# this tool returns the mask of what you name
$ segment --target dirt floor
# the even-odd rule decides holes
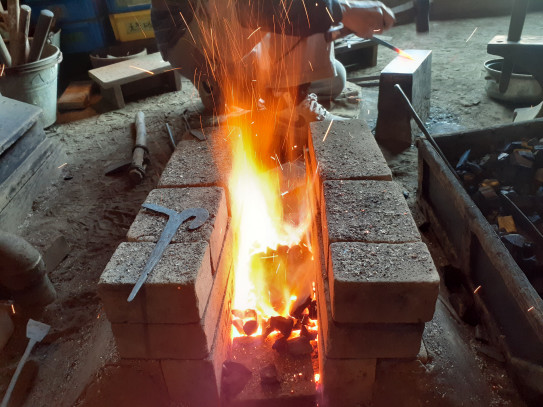
[[[34,369],[28,369],[22,383],[22,393],[29,393],[12,404],[28,407],[114,406],[119,407],[170,406],[161,389],[153,387],[153,378],[138,370],[114,366],[118,360],[110,327],[101,307],[96,288],[101,273],[117,246],[123,239],[142,202],[155,185],[172,151],[165,127],[169,122],[178,140],[184,132],[180,114],[187,110],[196,123],[201,106],[190,84],[185,84],[183,91],[165,93],[128,103],[125,109],[97,114],[105,109],[99,102],[95,107],[96,114],[80,120],[68,121],[95,111],[61,116],[61,122],[47,130],[48,136],[62,145],[68,157],[60,178],[53,181],[34,203],[33,210],[17,232],[30,239],[45,238],[54,232],[62,232],[70,246],[70,254],[50,276],[57,291],[57,300],[42,312],[31,316],[52,326],[52,332],[33,350]],[[524,406],[498,354],[480,352],[481,344],[475,337],[475,329],[457,319],[448,304],[447,288],[443,287],[433,321],[426,324],[424,339],[427,356],[413,361],[392,361],[381,364],[378,371],[375,406]],[[514,108],[489,99],[485,93],[483,62],[494,58],[486,53],[486,45],[494,35],[507,33],[509,17],[431,22],[429,34],[418,35],[413,24],[396,27],[387,33],[391,42],[404,49],[433,49],[431,116],[428,123],[434,134],[481,127],[512,122]],[[108,165],[130,158],[133,142],[131,125],[138,110],[145,111],[152,163],[142,184],[132,188],[126,176],[105,177],[104,171]],[[387,157],[396,180],[402,184],[417,222],[423,224],[415,203],[417,181],[416,148],[412,148],[399,155]],[[3,394],[26,345],[24,330],[28,315],[20,311],[13,316],[16,332],[0,356],[0,394]],[[348,112],[352,116],[364,117],[371,126],[375,126],[377,87],[359,88],[363,102],[362,109]],[[379,48],[377,67],[350,73],[352,76],[375,75],[396,55],[386,48]],[[528,15],[524,35],[543,35],[543,11]],[[432,236],[425,236],[439,267],[448,262]],[[336,105],[338,113],[346,110]]]

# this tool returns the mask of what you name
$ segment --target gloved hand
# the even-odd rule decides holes
[[[366,38],[370,38],[375,34],[379,34],[392,27],[395,21],[394,13],[389,8],[379,1],[342,0],[338,0],[343,14],[342,22],[344,26],[352,31],[360,37]]]

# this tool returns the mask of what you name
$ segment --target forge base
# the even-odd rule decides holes
[[[243,337],[235,338],[232,345],[232,360],[242,364],[252,372],[251,378],[243,390],[232,400],[225,403],[225,407],[315,407],[317,403],[317,394],[314,379],[313,361],[312,356],[316,357],[315,352],[311,355],[300,356],[296,357],[273,350],[272,346],[274,342],[280,335],[271,335],[264,342],[262,337]],[[275,364],[280,382],[276,385],[261,385],[260,369],[271,363]]]

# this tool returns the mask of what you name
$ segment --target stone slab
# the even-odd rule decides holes
[[[214,128],[207,128],[202,130],[206,137],[206,141],[200,141],[193,138],[179,142],[169,161],[163,171],[160,179],[158,183],[158,188],[163,188],[197,186],[227,186],[227,177],[231,167],[231,160],[227,140],[228,136],[222,129]]]
[[[324,341],[325,356],[334,359],[368,359],[391,358],[403,358],[416,357],[419,351],[425,323],[399,324],[366,324],[340,323],[333,320],[331,311],[328,281],[322,275],[317,278],[318,307],[319,311],[319,325],[322,330],[322,336],[318,339]]]
[[[332,316],[335,321],[346,323],[408,323],[425,322],[432,319],[439,290],[439,276],[426,245],[422,242],[399,244],[369,244],[357,243],[334,243],[330,245],[330,259],[328,265],[328,274],[330,289]]]
[[[371,404],[376,373],[376,367],[377,359],[333,359],[326,356],[326,352],[324,348],[324,341],[318,341],[319,351],[319,359],[320,381],[322,405],[329,406],[355,407],[367,405]],[[322,332],[319,332],[319,336],[322,336]]]
[[[216,269],[227,226],[228,218],[224,189],[217,187],[195,187],[193,188],[165,188],[152,190],[146,199],[145,203],[157,204],[178,212],[191,208],[203,208],[208,210],[210,215],[208,219],[200,228],[193,230],[188,230],[189,220],[182,224],[172,239],[170,243],[189,243],[205,241],[210,243],[212,266]],[[136,217],[127,234],[128,241],[135,242],[157,242],[168,220],[167,215],[142,208]]]
[[[378,118],[376,128],[376,140],[392,151],[401,151],[411,146],[412,142],[412,131],[418,133],[418,129],[415,123],[411,121],[411,115],[401,96],[393,85],[399,84],[423,122],[429,117],[431,92],[431,64],[432,50],[405,50],[413,59],[398,56],[385,67],[381,73],[380,80],[378,106]]]
[[[309,147],[312,171],[316,171],[318,162],[318,174],[321,182],[329,180],[392,180],[392,174],[380,149],[367,124],[363,120],[354,119],[342,121],[334,121],[331,126],[329,121],[311,123],[311,136],[309,140]]]
[[[98,289],[109,321],[115,323],[173,323],[178,324],[199,322],[204,313],[213,284],[213,278],[210,257],[209,245],[205,242],[169,245],[158,263],[132,302],[127,302],[127,298],[140,275],[149,256],[155,246],[155,243],[134,243],[126,242],[120,244],[107,265],[99,280]]]
[[[209,313],[205,313],[201,321],[197,323],[187,324],[112,324],[112,329],[120,356],[126,359],[207,359],[212,352],[213,341],[216,333],[224,330],[230,332],[231,316],[231,306],[233,290],[231,271],[226,285],[226,295],[220,298],[217,294],[215,301],[223,306],[210,306]]]
[[[396,243],[403,243],[420,241],[420,235],[404,197],[399,187],[395,182],[387,181],[326,181],[324,185],[321,209],[325,261],[328,261],[329,244],[337,242]]]

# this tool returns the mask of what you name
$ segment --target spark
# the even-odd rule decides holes
[[[179,12],[179,13],[185,24],[185,25],[187,28],[195,44],[196,44],[196,42],[191,30],[184,17],[182,13],[183,12]]]
[[[467,43],[473,36],[477,30],[478,28],[477,26],[468,38],[467,38],[465,42]]]
[[[306,15],[308,23],[309,28],[310,26],[310,22],[309,18],[308,13],[305,2],[306,1],[302,0],[302,2]]]
[[[58,167],[56,168],[60,169],[66,166],[67,164],[68,163],[64,163]]]
[[[0,67],[0,77],[2,77],[4,73],[5,68],[5,64],[2,64]]]
[[[151,75],[154,75],[154,72],[138,67],[130,65],[129,67],[145,72]]]
[[[281,196],[284,196],[290,192],[288,190],[282,193],[281,192]]]
[[[314,377],[315,381],[315,383],[319,383],[320,381],[320,375],[319,373],[315,373]]]
[[[311,71],[314,71],[313,66],[311,62],[311,61],[308,60],[308,62],[310,66]]]
[[[333,24],[335,22],[328,8],[329,7],[325,7],[328,14]]]
[[[527,311],[527,312],[531,312],[534,308],[534,306],[531,306]]]
[[[480,285],[474,290],[474,294],[478,294],[476,293],[481,289],[481,285]]]
[[[13,303],[12,302],[11,307],[12,314],[15,314],[16,313],[15,308]]]
[[[247,40],[249,39],[257,32],[262,28],[260,27],[259,27],[253,31],[247,38]]]
[[[283,171],[283,168],[280,160],[276,152],[275,156],[277,159],[277,161],[282,171]]]
[[[335,120],[331,120],[327,130],[323,138],[322,142],[325,142],[325,138],[326,139],[328,135],[332,125],[334,121]]]

